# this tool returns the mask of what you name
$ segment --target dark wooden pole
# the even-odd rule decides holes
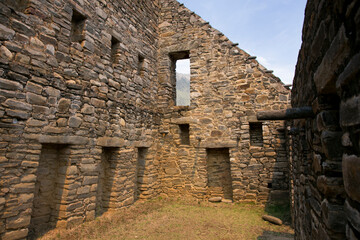
[[[260,120],[283,120],[296,119],[313,118],[314,114],[312,108],[313,107],[307,106],[306,107],[294,108],[287,109],[274,111],[262,111],[257,113],[257,119]]]

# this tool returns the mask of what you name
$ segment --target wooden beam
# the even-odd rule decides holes
[[[287,109],[274,111],[262,111],[257,113],[257,119],[260,120],[283,120],[296,119],[313,118],[314,114],[312,108],[313,107],[307,106],[306,107],[294,108]]]

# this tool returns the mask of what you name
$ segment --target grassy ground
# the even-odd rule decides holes
[[[242,239],[246,240],[253,239],[269,239],[266,237],[259,237],[268,235],[283,236],[290,236],[294,232],[288,225],[276,226],[263,221],[260,217],[266,212],[263,206],[247,204],[235,204],[199,202],[192,200],[167,200],[159,199],[141,203],[139,202],[129,208],[107,213],[91,222],[88,222],[70,230],[58,229],[54,229],[39,239],[65,239],[69,240],[82,239],[109,239],[113,240],[122,239],[169,240],[182,239],[227,239],[231,240],[238,239]],[[275,207],[274,213],[286,215],[283,210]]]

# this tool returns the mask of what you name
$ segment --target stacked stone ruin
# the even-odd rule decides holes
[[[290,120],[285,115],[289,113],[290,92],[273,74],[207,22],[175,0],[2,0],[0,6],[0,239],[20,239],[33,236],[54,227],[69,227],[91,220],[105,212],[132,205],[136,201],[162,196],[189,196],[202,200],[220,196],[225,201],[254,201],[264,203],[275,201],[289,201],[290,192],[296,239],[360,239],[360,152],[359,131],[360,121],[359,97],[360,1],[309,0],[306,10],[302,46],[300,51],[292,93],[291,107],[308,111],[299,119]],[[176,106],[176,60],[190,59],[190,106]],[[256,114],[264,110],[279,111],[287,121],[258,120]]]
[[[292,107],[298,107],[311,106],[315,117],[293,121],[292,135],[289,140],[293,146],[293,153],[290,160],[294,193],[294,223],[296,239],[360,239],[360,67],[360,1],[320,1],[312,0],[307,2],[303,32],[303,43],[299,54],[292,94]]]
[[[146,0],[55,0],[2,0],[0,6],[0,239],[19,239],[43,232],[52,227],[70,227],[93,219],[106,211],[128,206],[139,200],[162,196],[190,196],[204,200],[213,197],[221,197],[226,200],[267,202],[287,198],[289,186],[289,176],[284,122],[258,121],[255,116],[256,111],[286,109],[290,100],[289,93],[281,81],[235,44],[189,9],[173,0],[150,1]],[[191,64],[191,106],[176,106],[175,61],[189,57]]]

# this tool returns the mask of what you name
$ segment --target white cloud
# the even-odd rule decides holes
[[[186,74],[190,74],[190,59],[184,59],[182,60],[177,60],[176,63],[176,72]]]

